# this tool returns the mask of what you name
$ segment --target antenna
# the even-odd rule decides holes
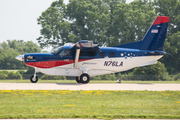
[[[100,47],[106,47],[106,43],[107,42],[103,43],[104,44]]]

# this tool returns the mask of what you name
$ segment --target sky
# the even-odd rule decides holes
[[[41,14],[44,11],[49,7],[50,7],[51,3],[57,0],[0,0],[0,43],[4,42],[2,41],[12,40],[17,39],[15,40],[33,41],[33,42],[38,44],[37,40],[36,39],[40,36],[40,32],[41,26],[37,24],[37,19]],[[127,4],[135,0],[126,0]],[[53,48],[50,48],[43,49],[49,51]],[[68,2],[68,0],[64,0],[64,3],[67,4]]]

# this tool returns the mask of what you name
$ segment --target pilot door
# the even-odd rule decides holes
[[[71,52],[71,50],[67,49],[63,49],[59,54],[59,56],[61,61],[60,62],[62,63],[57,63],[63,65],[68,65],[72,63],[73,63]]]

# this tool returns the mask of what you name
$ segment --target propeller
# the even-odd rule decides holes
[[[22,65],[21,69],[22,73],[22,81],[23,79],[23,71],[24,65],[23,61],[24,63],[24,58],[22,58]],[[24,57],[23,52],[23,44],[22,47],[22,54]]]
[[[22,73],[22,77],[23,77],[23,70],[24,62],[23,64],[24,60],[23,49],[23,43],[22,41],[22,45],[21,52],[22,50],[22,55],[16,56],[15,58],[20,61],[22,61],[21,69]],[[22,79],[23,79],[24,78],[22,78]]]

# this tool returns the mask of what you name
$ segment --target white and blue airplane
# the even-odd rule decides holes
[[[158,59],[159,59],[166,53],[163,49],[165,39],[169,20],[169,17],[163,16],[157,16],[157,17],[147,32],[142,41],[135,42],[127,44],[110,47],[100,47],[97,42],[95,42],[84,40],[80,41],[75,44],[66,44],[51,51],[51,53],[30,53],[18,56],[15,58],[21,61],[24,61],[26,65],[30,66],[35,68],[35,73],[30,78],[31,83],[35,83],[38,81],[38,77],[36,75],[37,72],[41,72],[45,74],[51,75],[64,76],[75,76],[77,83],[89,83],[90,79],[90,76],[94,76],[112,73],[124,71],[140,66],[144,66],[154,64],[156,64]]]

